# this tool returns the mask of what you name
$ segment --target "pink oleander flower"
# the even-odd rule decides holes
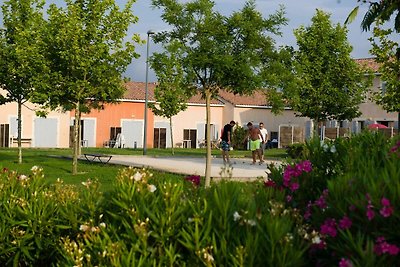
[[[299,188],[299,183],[295,182],[290,185],[290,190],[293,192],[297,191]]]
[[[265,181],[264,180],[264,185],[267,187],[276,187],[276,184],[273,180],[269,179]]]
[[[381,204],[384,206],[390,206],[391,205],[390,201],[386,198],[383,197],[381,200]]]
[[[326,219],[323,225],[321,225],[320,230],[321,234],[323,234],[328,235],[332,237],[336,237],[337,234],[336,223],[335,219],[329,218],[330,219]]]
[[[311,211],[313,204],[312,205],[311,201],[309,201],[305,210],[304,216],[303,216],[305,220],[308,220],[312,215],[312,211]]]
[[[308,160],[306,160],[301,163],[302,165],[302,170],[307,173],[311,172],[312,170],[312,163]]]
[[[292,200],[292,196],[291,195],[287,195],[286,198],[286,200],[289,204]]]
[[[185,179],[186,180],[197,186],[201,185],[200,184],[201,179],[199,175],[189,175],[191,176],[186,176]]]
[[[379,237],[377,238],[377,242],[374,246],[374,250],[375,254],[379,255],[379,256],[383,254],[396,255],[400,253],[400,248],[397,246],[393,244],[387,243],[384,237]]]
[[[397,152],[398,149],[399,151],[400,147],[400,141],[399,141],[390,149],[390,153],[394,153]]]
[[[375,212],[371,209],[367,209],[366,215],[369,221],[371,221],[375,216]]]
[[[386,218],[391,216],[392,215],[394,210],[392,206],[385,206],[381,208],[380,211],[379,211],[382,216]]]
[[[322,194],[314,203],[316,205],[320,208],[323,209],[327,208],[327,204],[326,199],[328,196],[328,191],[329,193],[328,189],[325,189]]]
[[[352,224],[352,220],[349,217],[345,216],[339,221],[339,227],[340,229],[345,230],[350,228]]]
[[[339,263],[339,267],[353,267],[353,266],[350,260],[345,258],[341,258],[340,262]]]

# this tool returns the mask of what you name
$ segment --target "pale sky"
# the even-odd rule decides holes
[[[259,11],[266,16],[275,12],[281,4],[285,6],[286,16],[289,20],[288,25],[282,28],[283,36],[275,40],[278,46],[283,45],[296,46],[296,40],[292,31],[302,25],[307,26],[311,24],[311,19],[315,13],[316,9],[320,9],[331,14],[331,20],[335,23],[339,23],[343,24],[348,15],[357,4],[357,0],[283,0],[279,1],[275,0],[256,0],[256,6]],[[146,32],[150,29],[156,31],[168,29],[168,27],[160,18],[161,13],[160,10],[151,8],[151,0],[138,0],[134,5],[134,12],[139,18],[139,22],[132,27],[133,31],[139,33],[143,39],[147,38]],[[362,6],[356,21],[349,25],[348,39],[353,47],[352,57],[356,58],[371,57],[369,50],[371,46],[368,38],[372,35],[368,32],[362,32],[360,24],[363,15],[367,9],[367,6]],[[146,45],[137,48],[137,52],[141,54],[141,58],[135,60],[129,67],[125,76],[131,77],[133,81],[145,81]],[[226,15],[241,9],[245,2],[242,0],[214,0],[217,10]],[[150,54],[160,48],[151,42],[150,45]],[[156,78],[153,72],[149,69],[149,81],[155,81]],[[118,0],[119,4],[126,1]]]
[[[296,40],[292,31],[302,25],[306,26],[310,25],[312,16],[315,14],[315,10],[318,9],[331,13],[331,18],[334,23],[339,23],[343,24],[347,16],[357,4],[357,0],[283,0],[279,1],[275,0],[255,0],[256,7],[263,15],[267,16],[275,12],[281,5],[285,6],[286,12],[286,16],[289,20],[288,25],[282,28],[283,36],[275,40],[278,46],[285,45],[296,46]],[[129,34],[139,33],[143,40],[147,38],[146,32],[150,29],[154,31],[166,30],[169,27],[161,19],[161,11],[151,7],[151,0],[137,0],[133,7],[134,14],[139,17],[139,22],[131,26]],[[348,38],[353,47],[352,57],[357,58],[370,57],[369,50],[371,46],[368,40],[371,34],[367,32],[362,32],[360,25],[361,18],[367,7],[364,5],[360,10],[356,21],[349,25],[349,29]],[[134,59],[124,76],[130,77],[133,81],[145,81],[145,77],[146,45],[136,47],[136,51],[142,56],[138,59]],[[234,11],[240,10],[246,1],[243,0],[214,0],[216,5],[216,9],[225,15],[229,15]],[[161,49],[152,42],[150,44],[150,54]],[[150,69],[149,74],[149,82],[157,80],[154,74]],[[48,3],[55,3],[60,4],[65,1],[59,0],[47,0]],[[122,6],[126,3],[126,0],[116,0],[117,3]],[[5,0],[0,0],[1,6]],[[189,0],[181,0],[186,2]]]

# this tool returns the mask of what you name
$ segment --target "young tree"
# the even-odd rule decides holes
[[[375,93],[375,98],[380,105],[388,112],[398,112],[399,116],[398,120],[399,122],[398,127],[400,130],[400,58],[400,47],[399,43],[388,39],[393,30],[384,30],[379,27],[375,27],[373,31],[373,37],[370,38],[373,48],[371,49],[371,53],[376,56],[375,60],[380,64],[379,70],[382,75],[381,78],[386,84],[384,92]]]
[[[22,106],[28,101],[33,99],[33,95],[42,88],[46,88],[46,76],[48,72],[43,51],[44,47],[42,30],[44,25],[43,11],[44,1],[40,0],[10,0],[3,3],[2,7],[4,28],[0,32],[0,88],[5,90],[6,95],[0,97],[0,102],[4,103],[9,102],[17,102],[18,162],[22,164],[22,151],[21,147],[22,127]]]
[[[364,100],[363,96],[368,84],[368,80],[364,78],[364,73],[350,56],[352,49],[347,39],[347,29],[338,24],[334,26],[330,20],[330,15],[318,9],[312,20],[311,26],[298,28],[294,31],[297,40],[298,50],[295,56],[296,62],[295,68],[298,79],[298,86],[291,97],[294,110],[298,111],[301,116],[309,117],[317,122],[316,127],[321,121],[334,119],[335,120],[350,120],[360,115],[359,104]]]
[[[372,23],[377,23],[377,25],[381,25],[389,21],[394,18],[393,30],[383,30],[378,27],[374,29],[374,37],[370,39],[373,46],[371,53],[377,57],[377,62],[384,64],[379,68],[382,74],[382,78],[387,80],[388,87],[385,95],[377,95],[377,103],[381,105],[387,112],[398,112],[398,132],[400,135],[400,107],[396,103],[400,102],[399,94],[400,82],[394,79],[400,79],[400,66],[395,66],[400,64],[400,48],[397,43],[390,40],[389,35],[394,31],[398,33],[400,32],[400,0],[387,0],[385,1],[368,1],[369,7],[362,21],[361,26],[364,31],[370,31]],[[345,23],[353,21],[357,14],[359,9],[357,5],[349,15]],[[358,0],[362,4],[366,3],[366,1]],[[388,61],[384,61],[387,59],[391,59]],[[379,45],[378,39],[381,43]]]
[[[134,42],[140,42],[139,36],[134,35],[132,41],[124,42],[129,25],[137,21],[131,10],[134,0],[129,0],[125,7],[121,10],[114,0],[66,0],[66,8],[58,7],[54,4],[49,7],[48,40],[48,55],[51,60],[51,67],[53,76],[54,86],[48,94],[49,104],[52,108],[61,106],[64,110],[74,110],[75,114],[74,127],[73,164],[72,173],[77,174],[77,162],[80,145],[79,134],[81,113],[89,111],[93,108],[101,108],[104,103],[114,102],[124,94],[124,89],[121,76],[132,59],[138,55],[134,52]]]
[[[165,52],[161,53],[155,53],[151,60],[151,65],[157,76],[158,80],[158,84],[155,89],[155,98],[158,103],[157,105],[150,103],[149,105],[155,115],[162,116],[168,118],[170,123],[170,124],[172,155],[174,155],[174,148],[172,124],[172,117],[176,115],[181,111],[184,111],[187,107],[187,102],[188,98],[192,92],[187,89],[183,67],[181,64],[182,53],[179,42],[173,42],[165,46]]]
[[[160,33],[155,36],[155,41],[167,44],[176,41],[182,45],[182,64],[186,81],[188,81],[192,90],[198,90],[206,101],[206,131],[207,155],[205,175],[206,179],[206,186],[210,185],[211,164],[210,105],[211,99],[217,95],[220,88],[239,94],[247,94],[260,87],[263,81],[262,76],[263,70],[269,67],[268,63],[276,52],[274,41],[270,35],[279,34],[279,28],[286,23],[283,10],[279,10],[265,20],[256,9],[254,1],[247,2],[241,11],[235,12],[229,16],[225,16],[214,10],[214,2],[210,0],[194,0],[183,3],[177,0],[152,0],[153,5],[163,10],[162,19],[171,26],[171,30]]]

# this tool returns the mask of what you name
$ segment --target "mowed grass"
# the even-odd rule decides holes
[[[113,186],[113,182],[120,169],[127,167],[112,164],[92,163],[85,160],[80,160],[78,164],[78,175],[72,175],[72,149],[52,149],[24,148],[22,153],[23,157],[23,163],[18,165],[18,149],[14,148],[0,148],[0,169],[6,168],[10,170],[14,170],[21,174],[27,175],[31,173],[30,169],[34,166],[40,166],[44,171],[46,180],[52,183],[59,178],[68,184],[78,184],[89,179],[97,179],[100,183],[103,191],[107,191]],[[142,155],[143,151],[139,149],[94,148],[83,148],[82,153],[108,154],[117,155]],[[206,153],[205,149],[178,149],[175,149],[175,157],[205,157]],[[171,149],[147,149],[147,156],[171,156]],[[286,151],[281,149],[266,150],[266,158],[281,158],[286,157]],[[155,176],[165,178],[169,177],[182,178],[183,175],[169,173],[156,171],[153,171]],[[251,151],[237,151],[235,150],[230,153],[232,157],[251,157]],[[212,154],[216,156],[220,156],[222,152],[213,149]]]

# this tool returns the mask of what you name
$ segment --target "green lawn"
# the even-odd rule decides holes
[[[80,161],[78,166],[79,174],[75,175],[71,174],[72,165],[71,161],[72,149],[45,149],[27,148],[23,149],[23,163],[18,165],[18,150],[15,148],[0,148],[0,169],[6,168],[11,170],[15,170],[22,174],[29,174],[32,166],[41,166],[44,170],[45,176],[49,182],[53,182],[60,178],[66,183],[71,184],[78,184],[89,179],[98,179],[105,191],[112,186],[112,183],[120,168],[125,167],[110,164],[90,163],[86,161]],[[142,155],[142,150],[138,149],[89,148],[84,148],[81,153],[97,153],[127,155]],[[175,149],[175,157],[204,157],[206,153],[205,149]],[[272,149],[266,151],[266,158],[279,158],[286,157],[286,152],[282,149]],[[148,149],[148,156],[171,156],[171,149]],[[250,151],[237,151],[235,150],[231,152],[232,157],[251,157]],[[182,177],[182,175],[158,172],[153,172],[157,175]],[[213,155],[220,156],[220,150],[213,150]]]

